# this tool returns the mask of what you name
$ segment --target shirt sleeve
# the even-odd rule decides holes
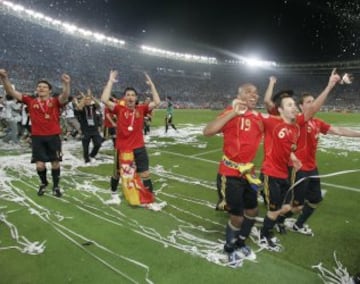
[[[319,119],[317,121],[319,125],[320,133],[324,134],[325,135],[327,134],[331,126],[331,125]]]

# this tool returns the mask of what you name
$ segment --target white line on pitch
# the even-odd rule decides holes
[[[215,161],[201,158],[197,157],[194,157],[194,155],[186,155],[178,153],[176,153],[168,151],[159,150],[159,152],[162,152],[173,155],[187,158],[192,159],[198,160],[214,164],[218,164],[218,161]],[[332,186],[332,187],[346,190],[356,192],[360,192],[360,189],[351,187],[343,186],[334,184],[326,183],[325,183],[322,181],[321,183],[325,185]]]
[[[213,149],[215,150],[207,151],[208,152],[203,152],[196,154],[192,155],[192,157],[195,157],[208,154],[210,153],[217,152],[221,151],[221,149]]]
[[[170,152],[171,151],[157,150],[160,152],[173,155],[182,157],[187,158],[198,160],[210,163],[217,164],[220,162],[216,161],[200,158],[198,157],[194,157],[192,154],[191,156],[178,153]]]
[[[345,186],[332,184],[328,183],[321,182],[322,184],[333,187],[342,189],[350,191],[359,192],[360,192],[360,189],[358,188],[349,187]]]

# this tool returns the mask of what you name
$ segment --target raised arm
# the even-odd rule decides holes
[[[275,106],[274,102],[272,100],[273,93],[274,87],[276,83],[277,79],[275,76],[270,76],[269,79],[269,83],[267,88],[265,92],[264,99],[264,104],[268,112],[272,112],[271,111]]]
[[[306,121],[310,119],[315,113],[319,111],[321,107],[324,103],[327,97],[330,92],[335,86],[335,85],[341,81],[341,80],[340,76],[336,73],[336,68],[334,68],[329,78],[328,84],[318,97],[316,98],[309,108],[308,107],[306,111],[304,111],[304,116]]]
[[[70,95],[70,84],[71,80],[70,76],[66,74],[62,74],[61,78],[62,84],[62,92],[59,97],[59,100],[61,104],[64,104],[68,102],[68,99]]]
[[[331,134],[335,135],[351,137],[360,137],[360,131],[357,131],[349,128],[343,127],[339,127],[331,126],[327,133],[327,134]]]
[[[97,108],[101,108],[101,103],[93,94],[90,88],[88,88],[87,91],[87,96],[90,96],[96,107]]]
[[[149,104],[149,109],[151,109],[155,108],[159,106],[161,101],[160,98],[160,97],[155,86],[150,77],[147,73],[144,73],[146,78],[146,82],[149,87],[150,87],[152,95],[152,100]]]
[[[22,101],[22,94],[14,89],[8,77],[7,71],[4,69],[0,69],[0,80],[1,80],[5,90],[7,94],[19,101]]]
[[[76,98],[76,101],[75,106],[77,110],[82,111],[85,105],[85,96],[83,92],[80,92],[81,98],[81,99]]]
[[[224,113],[224,115],[218,117],[214,120],[213,121],[208,123],[203,130],[203,135],[206,136],[212,136],[220,132],[221,130],[225,125],[225,124],[235,117],[239,115],[243,115],[247,110],[246,103],[243,101],[239,99],[235,99],[232,104],[233,108],[230,110]]]
[[[117,81],[116,78],[118,74],[118,72],[114,70],[111,70],[110,72],[109,79],[107,83],[104,88],[101,98],[101,101],[111,110],[113,110],[115,105],[110,99],[112,88],[114,83]]]
[[[106,114],[106,119],[108,119],[108,121],[113,125],[111,126],[116,127],[116,122],[113,118],[113,115],[109,113]]]

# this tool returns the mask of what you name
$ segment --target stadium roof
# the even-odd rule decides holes
[[[34,0],[13,0],[12,2],[37,11],[49,16],[97,31],[101,34],[105,34],[130,41],[136,41],[145,46],[187,54],[195,54],[218,58],[226,58],[230,60],[237,60],[242,57],[249,57],[254,56],[264,60],[286,62],[320,62],[358,59],[360,31],[358,27],[360,19],[360,4],[356,1],[315,1],[289,0],[261,1],[257,0],[249,1],[172,1],[156,0],[152,1],[80,0],[72,1]]]

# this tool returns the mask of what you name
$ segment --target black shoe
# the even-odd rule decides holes
[[[270,251],[280,252],[284,249],[283,248],[280,244],[279,241],[276,237],[272,237],[272,236],[270,233],[268,237],[264,236],[261,235],[258,244],[261,247],[266,249]]]
[[[43,196],[45,192],[46,186],[47,188],[48,183],[44,184],[41,184],[39,187],[37,194],[39,196]]]
[[[61,197],[62,195],[62,194],[59,187],[55,187],[54,189],[53,187],[53,195],[57,197]]]
[[[277,223],[276,225],[275,223],[275,227],[274,225],[276,231],[280,234],[285,235],[283,234],[287,234],[287,231],[285,225],[281,223]]]
[[[71,133],[71,135],[74,139],[78,133],[78,132],[76,129],[74,132],[74,129]]]
[[[356,274],[353,278],[353,280],[355,284],[359,284],[360,282],[360,272]]]

